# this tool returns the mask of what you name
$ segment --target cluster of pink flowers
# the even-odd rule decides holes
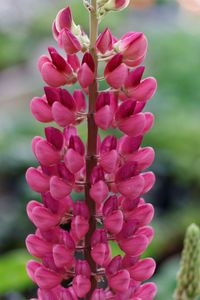
[[[46,123],[54,121],[60,128],[49,126],[45,128],[45,137],[36,136],[32,142],[33,152],[40,165],[36,168],[30,167],[26,173],[26,179],[32,190],[41,194],[42,202],[30,201],[27,206],[27,212],[30,219],[37,228],[35,234],[30,234],[26,240],[27,250],[40,261],[30,260],[27,265],[27,273],[38,286],[38,300],[74,300],[86,297],[90,293],[90,300],[112,299],[117,300],[152,300],[156,292],[155,283],[141,283],[151,277],[155,270],[155,261],[150,258],[141,259],[140,255],[145,251],[154,236],[153,228],[149,226],[154,214],[153,206],[141,197],[151,189],[155,181],[154,173],[145,170],[151,165],[154,159],[154,150],[150,147],[141,147],[144,134],[150,130],[154,121],[153,113],[142,111],[148,100],[154,95],[156,88],[156,80],[151,77],[143,79],[144,67],[139,65],[143,62],[147,51],[147,41],[145,35],[139,32],[129,32],[117,40],[107,27],[96,40],[95,49],[97,60],[105,63],[104,78],[108,86],[107,90],[98,92],[96,99],[94,112],[87,112],[89,89],[95,80],[99,80],[94,57],[90,51],[90,40],[82,29],[74,23],[69,6],[59,12],[53,24],[53,34],[60,48],[65,49],[66,57],[61,56],[55,48],[49,46],[49,56],[44,55],[40,57],[38,66],[46,85],[43,97],[35,97],[31,102],[31,111],[38,121]],[[87,181],[86,176],[86,165],[91,156],[87,154],[87,149],[78,134],[77,126],[92,115],[96,126],[104,131],[110,128],[118,128],[124,135],[118,139],[112,134],[99,136],[94,141],[97,145],[94,155],[96,162]],[[105,11],[124,8],[130,2],[109,0],[102,6]],[[89,196],[96,206],[95,215],[91,216],[90,208],[81,197],[87,185],[89,189]],[[125,254],[112,258],[110,241],[115,241]],[[96,219],[96,228],[92,234],[89,246],[84,240],[90,228],[90,218]],[[61,86],[78,82],[82,88],[75,90],[72,94]],[[90,251],[91,258],[97,267],[95,273],[89,262],[84,255],[86,251]],[[72,192],[80,193],[80,199],[75,201],[71,197]],[[91,278],[96,279],[96,287],[92,289]]]

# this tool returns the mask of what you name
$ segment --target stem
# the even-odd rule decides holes
[[[89,182],[92,170],[96,166],[97,162],[96,153],[97,155],[97,137],[98,129],[95,123],[94,118],[95,104],[98,92],[97,73],[98,65],[97,54],[96,56],[95,45],[96,41],[98,32],[98,22],[96,13],[97,11],[97,0],[92,0],[91,4],[93,8],[90,12],[90,52],[93,57],[95,65],[95,78],[93,82],[89,88],[89,107],[87,123],[88,130],[87,143],[87,155],[89,158],[86,162],[86,181]],[[85,238],[85,243],[86,247],[85,254],[85,258],[88,262],[90,266],[92,273],[96,273],[96,264],[92,258],[90,253],[91,251],[91,237],[96,229],[96,220],[95,216],[96,212],[95,201],[89,196],[90,185],[86,185],[85,190],[85,200],[90,212],[89,226],[89,230]],[[85,299],[90,299],[93,292],[97,285],[96,277],[91,276],[91,289]]]

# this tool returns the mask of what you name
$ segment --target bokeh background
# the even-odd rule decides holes
[[[192,221],[200,225],[200,114],[200,0],[135,0],[131,2],[130,9],[122,13],[114,13],[105,18],[103,26],[109,25],[118,38],[124,31],[144,31],[149,39],[149,49],[146,65],[146,76],[150,74],[156,77],[158,81],[158,91],[154,99],[149,102],[148,108],[155,113],[156,119],[154,129],[145,137],[144,145],[154,145],[157,154],[153,168],[157,177],[157,183],[153,190],[148,196],[148,200],[155,204],[156,214],[153,224],[156,231],[155,238],[145,255],[154,257],[158,263],[157,271],[154,279],[157,283],[159,290],[156,300],[167,300],[172,299],[184,233],[187,227]],[[25,214],[25,206],[29,199],[34,199],[35,195],[29,190],[24,178],[26,167],[37,164],[31,152],[31,140],[34,135],[42,135],[42,125],[34,120],[29,111],[29,103],[32,96],[37,95],[42,95],[42,88],[43,84],[36,67],[37,57],[46,52],[47,45],[55,45],[51,33],[51,23],[59,9],[66,5],[66,0],[0,0],[0,182],[0,300],[20,300],[29,299],[35,295],[35,288],[25,273],[25,264],[29,257],[24,246],[24,240],[27,234],[35,231]],[[81,22],[87,31],[87,16],[80,0],[74,0],[67,3],[72,5],[77,23]],[[118,252],[118,248],[113,248],[114,253]]]

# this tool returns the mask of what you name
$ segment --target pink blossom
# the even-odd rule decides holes
[[[41,201],[31,200],[27,205],[27,215],[36,228],[36,232],[26,237],[26,246],[30,254],[40,261],[31,260],[27,264],[27,272],[32,281],[39,286],[36,300],[76,300],[87,297],[93,300],[153,300],[157,290],[153,283],[142,283],[151,277],[155,270],[155,261],[150,258],[141,259],[141,256],[153,239],[154,231],[150,224],[154,215],[154,207],[142,197],[154,186],[155,176],[153,172],[147,170],[153,162],[155,155],[153,148],[142,145],[143,137],[154,125],[154,115],[150,112],[143,112],[144,107],[156,91],[157,84],[153,76],[143,79],[144,67],[139,65],[143,62],[147,51],[147,40],[143,32],[129,32],[117,40],[107,27],[98,37],[94,30],[90,41],[82,28],[74,23],[71,11],[68,7],[59,11],[53,23],[52,30],[59,47],[67,53],[65,58],[60,55],[55,48],[49,47],[49,56],[44,55],[40,57],[38,66],[43,79],[48,86],[44,86],[44,95],[32,99],[30,107],[33,115],[40,123],[56,122],[55,127],[49,125],[44,130],[44,135],[34,137],[32,141],[32,150],[40,166],[29,168],[26,173],[26,180],[31,189],[41,195]],[[121,10],[129,4],[129,0],[99,0],[97,7],[101,16],[112,10]],[[124,257],[118,256],[112,257],[111,241],[115,242],[124,253]],[[83,135],[77,126],[83,122],[87,125],[87,136]],[[80,83],[80,89],[69,90],[60,86],[76,84]],[[108,85],[107,90],[100,90],[98,82],[103,79]],[[101,288],[96,284],[99,280],[107,283],[106,288]],[[114,132],[118,128],[121,132],[121,137],[117,138]],[[103,72],[97,67],[100,60],[104,68]],[[112,134],[104,132],[112,127]],[[69,282],[68,286],[64,287]]]

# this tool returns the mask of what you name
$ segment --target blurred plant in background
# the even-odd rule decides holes
[[[172,295],[176,285],[176,274],[179,265],[177,255],[182,248],[182,242],[186,227],[193,222],[200,225],[199,209],[200,177],[200,166],[199,111],[200,107],[199,96],[199,76],[200,62],[199,58],[200,42],[200,21],[198,15],[179,5],[177,1],[165,0],[159,0],[150,6],[139,9],[134,8],[134,0],[132,10],[118,14],[117,18],[110,15],[104,21],[102,26],[109,25],[117,37],[125,30],[131,30],[145,31],[149,40],[149,54],[147,58],[148,64],[146,75],[151,74],[158,79],[158,92],[154,100],[147,109],[153,111],[156,116],[156,124],[153,130],[145,137],[144,146],[151,143],[156,149],[156,161],[153,166],[158,179],[156,186],[147,200],[152,202],[156,207],[157,214],[154,224],[156,231],[155,240],[145,255],[154,257],[159,264],[155,279],[158,285],[158,293],[157,300],[172,299]],[[58,5],[52,0],[36,1],[30,0],[26,1],[2,0],[0,4],[0,82],[1,96],[0,103],[1,107],[0,114],[0,179],[1,183],[0,194],[0,276],[0,299],[27,299],[35,294],[31,281],[26,276],[24,266],[28,258],[24,246],[24,237],[33,230],[25,214],[25,207],[28,200],[37,196],[30,192],[25,182],[24,173],[26,168],[35,163],[31,150],[30,140],[33,135],[42,135],[41,126],[36,123],[30,115],[28,104],[29,99],[41,89],[36,68],[34,75],[33,70],[39,53],[43,52],[48,44],[51,33],[49,27],[53,19],[56,10],[70,3],[79,22],[87,24],[87,19],[83,9],[76,5],[77,0],[71,1],[61,0]],[[118,249],[113,248],[114,255],[118,254]],[[123,28],[118,28],[123,18]],[[84,136],[84,126],[79,133]]]
[[[174,295],[174,300],[195,300],[200,294],[200,230],[198,226],[192,223],[187,229],[185,238],[184,242],[184,246],[181,259],[180,268],[177,277],[177,286],[176,291]]]

